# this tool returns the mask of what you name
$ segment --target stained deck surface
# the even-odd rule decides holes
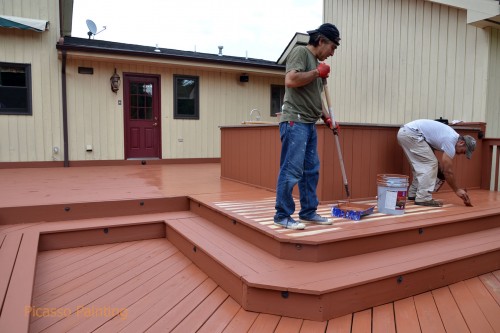
[[[496,332],[500,329],[499,304],[500,270],[429,292],[327,321],[319,322],[262,314],[246,311],[204,273],[165,239],[156,239],[42,252],[38,257],[32,307],[42,309],[55,308],[60,310],[60,314],[44,317],[33,312],[30,319],[30,332],[64,332],[72,330],[82,332],[239,332],[332,332]]]
[[[71,311],[57,315],[30,316],[29,330],[33,332],[97,331],[108,332],[114,331],[203,332],[481,332],[500,332],[500,271],[496,271],[428,292],[326,321],[313,321],[245,311],[239,304],[165,238],[159,238],[111,244],[96,245],[38,252],[36,259],[35,279],[31,306]],[[242,184],[220,179],[220,164],[203,164],[198,165],[166,165],[0,170],[0,208],[20,207],[187,196],[213,206],[226,214],[250,221],[255,229],[264,229],[276,238],[320,242],[337,237],[353,237],[362,233],[378,233],[391,228],[399,228],[402,223],[425,219],[431,225],[440,219],[465,217],[498,209],[500,197],[497,192],[471,191],[474,208],[464,207],[450,192],[435,195],[445,200],[446,205],[441,209],[419,207],[409,204],[404,215],[395,217],[376,213],[365,218],[362,223],[337,218],[332,226],[312,226],[299,233],[275,227],[272,223],[274,193]],[[28,241],[32,231],[51,225],[69,228],[70,222],[66,222],[2,223],[0,214],[0,265],[10,265],[7,242]],[[329,213],[331,205],[325,202],[318,210],[325,215]],[[8,294],[2,301],[3,309],[10,299]],[[126,309],[120,314],[116,314],[116,309]],[[429,210],[434,218],[429,219]],[[90,220],[82,223],[95,223]]]

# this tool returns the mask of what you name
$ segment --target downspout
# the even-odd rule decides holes
[[[62,66],[61,70],[62,86],[62,105],[63,135],[64,159],[64,167],[69,167],[68,135],[67,112],[67,97],[66,74],[66,64],[67,54],[65,50],[62,50]],[[64,0],[59,0],[59,14],[60,42],[64,44],[64,26],[63,3]]]
[[[66,50],[62,50],[62,67],[61,71],[62,79],[62,109],[63,115],[62,113],[63,123],[63,135],[64,157],[64,167],[69,167],[69,162],[68,133],[67,110],[67,96],[66,73],[66,61],[67,55]]]
[[[59,0],[59,26],[60,30],[59,37],[62,38],[63,36],[63,28],[64,24],[63,19],[63,11],[62,6],[63,8],[62,0]]]

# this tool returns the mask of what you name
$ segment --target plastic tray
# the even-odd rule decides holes
[[[335,206],[333,206],[331,212],[333,216],[342,218],[346,218],[352,220],[359,221],[363,216],[367,215],[372,214],[374,209],[375,205],[360,204],[352,203],[339,203]]]

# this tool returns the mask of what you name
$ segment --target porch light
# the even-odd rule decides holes
[[[117,72],[115,67],[114,74],[110,77],[111,90],[116,93],[119,89],[121,81],[121,79],[119,75],[118,76]]]

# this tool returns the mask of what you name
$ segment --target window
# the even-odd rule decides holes
[[[271,108],[270,108],[272,117],[276,117],[276,113],[282,112],[281,111],[281,106],[282,108],[285,92],[285,86],[283,85],[271,85]]]
[[[145,82],[130,82],[130,94],[129,92],[130,99],[129,106],[130,104],[130,120],[153,120],[153,84]]]
[[[199,119],[199,78],[191,76],[182,76],[174,75],[174,119]]]
[[[0,114],[11,115],[32,115],[31,90],[31,65],[26,64],[0,63]]]

